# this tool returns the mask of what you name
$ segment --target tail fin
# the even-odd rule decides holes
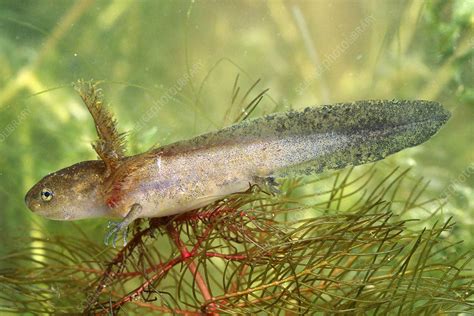
[[[279,119],[279,130],[286,135],[293,145],[300,142],[304,149],[289,152],[286,158],[287,162],[281,165],[274,173],[278,175],[303,174],[318,172],[328,169],[339,169],[349,165],[354,166],[380,160],[401,150],[421,144],[433,136],[450,117],[450,112],[443,108],[439,103],[428,101],[360,101],[349,104],[339,104],[314,108],[308,108],[301,112],[292,112]],[[312,156],[304,154],[307,150]]]

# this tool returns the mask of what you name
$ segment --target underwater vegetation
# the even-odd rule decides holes
[[[10,254],[1,274],[2,298],[4,302],[3,311],[62,313],[84,312],[105,315],[121,311],[138,314],[160,312],[178,314],[255,313],[260,311],[279,314],[288,312],[302,314],[317,312],[335,313],[418,314],[457,313],[474,308],[472,271],[465,270],[471,263],[472,251],[458,253],[448,237],[455,225],[450,218],[444,222],[431,215],[413,221],[413,214],[420,209],[441,211],[444,206],[423,197],[425,184],[410,177],[409,170],[395,169],[381,181],[376,180],[377,169],[373,167],[362,173],[351,170],[334,173],[308,183],[300,179],[284,181],[282,196],[274,196],[254,186],[247,192],[233,195],[201,210],[177,216],[136,221],[128,244],[121,249],[107,248],[90,240],[78,224],[76,232],[68,236],[60,235],[32,241],[40,244]],[[404,196],[400,189],[403,185],[413,190],[411,196]],[[309,186],[327,189],[303,193]]]
[[[474,83],[474,6],[471,1],[416,1],[380,2],[371,1],[271,2],[106,1],[85,0],[73,2],[33,2],[3,1],[0,5],[0,263],[0,313],[170,314],[269,313],[278,314],[331,313],[364,314],[466,314],[474,311],[473,286],[474,155],[473,151]],[[30,213],[24,205],[24,193],[45,174],[82,160],[97,159],[89,145],[95,137],[94,125],[70,84],[80,78],[99,79],[123,130],[128,132],[128,152],[136,153],[227,126],[235,121],[307,106],[368,99],[427,99],[443,103],[452,113],[452,118],[431,141],[378,163],[310,177],[281,180],[281,194],[274,195],[268,187],[256,185],[198,210],[173,217],[138,220],[130,229],[127,246],[115,249],[103,245],[106,221],[97,219],[74,222],[46,221]]]

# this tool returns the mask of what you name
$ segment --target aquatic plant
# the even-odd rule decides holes
[[[373,168],[361,174],[351,170],[330,174],[316,180],[305,182],[301,179],[289,180],[283,184],[283,195],[275,196],[256,186],[249,188],[248,192],[233,195],[202,210],[170,218],[158,218],[135,223],[129,244],[121,249],[106,248],[93,242],[78,229],[77,237],[58,236],[39,240],[43,246],[26,248],[1,258],[10,264],[0,272],[1,298],[3,302],[0,311],[50,313],[70,313],[80,311],[105,315],[121,311],[141,313],[157,311],[178,314],[218,313],[222,312],[251,313],[262,311],[278,314],[319,312],[340,313],[369,313],[428,314],[468,311],[474,309],[473,272],[466,269],[472,261],[472,252],[457,253],[449,236],[454,224],[451,218],[441,222],[434,216],[414,219],[413,214],[434,202],[424,197],[423,189],[417,191],[419,181],[409,184],[409,171],[396,169],[380,181],[374,180],[377,169]],[[413,196],[403,196],[399,191],[401,184],[413,187]]]
[[[212,17],[204,3],[175,2],[85,1],[55,3],[54,8],[43,3],[2,2],[0,118],[1,125],[0,168],[1,182],[0,311],[15,313],[109,313],[116,311],[139,314],[161,312],[185,314],[264,311],[285,314],[310,311],[360,313],[426,314],[471,312],[473,308],[472,239],[472,179],[465,171],[472,160],[470,124],[472,120],[473,82],[472,70],[473,50],[472,4],[468,1],[388,2],[376,4],[367,1],[311,7],[309,2],[288,6],[274,0],[263,5],[252,2],[214,6]],[[260,109],[248,108],[261,113],[321,103],[327,99],[343,101],[367,98],[423,98],[440,101],[453,111],[452,130],[415,153],[367,168],[328,173],[320,177],[284,181],[281,195],[275,196],[258,187],[182,217],[138,222],[129,237],[130,244],[124,249],[103,248],[104,221],[61,223],[43,222],[29,216],[22,202],[25,190],[46,172],[82,159],[93,158],[89,144],[94,131],[79,102],[73,100],[69,83],[79,78],[108,78],[108,94],[124,130],[131,130],[131,152],[141,152],[156,143],[185,138],[230,123],[235,116],[253,114],[239,111],[249,102],[237,82],[255,83],[254,75],[262,77],[274,100]],[[311,56],[311,46],[322,58],[335,52],[347,33],[370,16],[374,17],[355,43],[318,76],[308,72],[318,64]],[[295,93],[300,81],[313,79],[303,94]],[[197,68],[183,87],[178,81]],[[169,100],[150,112],[165,94]],[[236,29],[245,31],[246,37],[238,37]],[[234,81],[236,71],[241,73],[240,81]],[[417,166],[411,171],[404,169],[408,164]],[[181,92],[167,94],[172,88]],[[310,44],[305,38],[318,39]],[[420,174],[433,181],[419,179]]]

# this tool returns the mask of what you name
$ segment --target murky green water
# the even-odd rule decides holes
[[[96,138],[92,120],[69,84],[80,78],[102,80],[105,95],[117,117],[122,131],[129,131],[129,151],[138,153],[158,144],[165,144],[230,124],[239,115],[239,111],[264,89],[270,89],[252,116],[312,105],[367,99],[425,99],[440,101],[453,113],[451,121],[429,142],[396,155],[378,166],[384,173],[396,166],[411,166],[413,177],[421,176],[431,181],[426,192],[434,198],[445,197],[447,204],[443,211],[445,218],[452,215],[458,224],[454,232],[456,240],[464,239],[466,251],[474,246],[472,235],[474,223],[474,127],[474,1],[387,2],[365,1],[273,1],[265,2],[243,1],[226,2],[150,1],[11,1],[0,2],[0,239],[7,240],[20,236],[67,233],[77,224],[97,241],[101,240],[105,222],[101,220],[90,220],[73,223],[48,221],[31,214],[23,203],[24,192],[45,174],[82,160],[96,158],[89,143]],[[22,247],[18,242],[1,242],[0,254]],[[240,92],[233,102],[236,79]],[[244,94],[259,80],[249,95]]]

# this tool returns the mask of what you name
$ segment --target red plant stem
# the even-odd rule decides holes
[[[142,238],[143,235],[147,233],[150,229],[149,228],[142,231],[135,235],[131,241],[123,248],[119,251],[111,262],[112,266],[121,261],[123,257],[126,250],[137,243],[137,239]],[[145,274],[161,269],[162,264],[158,264],[158,265],[150,267],[144,271],[117,272],[108,272],[108,275],[120,277],[125,278],[137,276]],[[207,252],[204,254],[208,257],[215,257],[222,258],[230,260],[243,260],[247,259],[247,256],[243,254],[223,254],[215,252]],[[193,254],[196,253],[202,242],[209,234],[212,228],[210,226],[201,237],[196,244],[190,252],[184,254],[185,257],[188,257]],[[85,269],[83,270],[91,273],[104,274],[102,270]],[[97,287],[103,289],[103,286]]]
[[[211,224],[198,239],[190,252],[182,241],[179,233],[172,222],[166,225],[168,233],[180,252],[180,256],[176,257],[165,263],[148,268],[145,272],[146,274],[152,271],[160,270],[159,271],[129,294],[113,304],[110,309],[106,310],[98,314],[103,314],[121,306],[126,303],[131,301],[135,298],[143,293],[152,283],[161,278],[176,265],[180,263],[185,262],[188,258],[195,257],[202,243],[209,235],[214,228]],[[106,275],[112,275],[120,277],[132,277],[143,274],[143,271],[111,273],[111,267],[122,261],[126,251],[134,248],[143,235],[153,228],[151,227],[140,232],[134,236],[130,243],[118,252],[111,264],[107,270]],[[209,301],[213,298],[205,280],[199,271],[196,264],[191,260],[188,264],[188,268],[192,274],[205,301]],[[217,257],[230,260],[244,260],[248,257],[243,254],[224,254],[213,252],[206,252],[204,256],[211,257]],[[213,302],[208,305],[212,315],[217,315],[216,311],[216,303]],[[213,211],[204,218],[213,216],[217,211]],[[105,283],[102,279],[99,285]],[[98,294],[100,291],[101,285],[98,289]]]
[[[208,237],[214,227],[212,225],[208,227],[207,227],[202,236],[199,237],[196,244],[194,246],[191,252],[194,254],[195,254],[201,245],[204,240]]]
[[[104,289],[113,281],[113,277],[118,276],[125,276],[120,273],[113,273],[112,270],[114,266],[115,266],[124,260],[126,251],[128,250],[131,252],[137,245],[142,236],[153,228],[151,227],[137,233],[133,238],[130,243],[125,246],[117,253],[112,261],[111,261],[99,280],[95,291],[92,296],[88,296],[87,300],[89,303],[98,301],[97,299]],[[86,313],[91,305],[93,304],[89,304],[85,311]]]
[[[235,209],[233,208],[217,207],[216,208],[211,210],[194,212],[186,213],[175,218],[174,221],[175,222],[179,223],[189,221],[201,221],[204,219],[210,219],[222,213],[235,211]]]
[[[175,266],[185,260],[185,258],[181,256],[178,256],[167,262],[166,264],[162,265],[162,269],[128,295],[124,297],[119,301],[113,304],[111,308],[98,314],[109,314],[110,310],[112,310],[123,305],[124,304],[131,301],[136,297],[140,295],[156,280],[162,277],[170,270]]]
[[[122,278],[128,278],[147,274],[162,268],[162,264],[158,264],[158,265],[150,267],[143,271],[119,272],[110,272],[109,276],[114,276]],[[206,252],[205,255],[207,257],[214,257],[221,258],[229,260],[240,261],[247,260],[248,256],[244,254],[225,254],[214,252]],[[105,273],[101,270],[78,267],[77,270],[89,273],[100,274]],[[192,255],[194,251],[191,251],[187,256]]]
[[[163,276],[176,265],[195,255],[203,240],[210,234],[212,227],[208,227],[204,233],[190,252],[181,240],[178,232],[172,224],[167,226],[167,229],[169,233],[180,252],[180,256],[176,257],[165,264],[161,264],[147,269],[147,272],[151,272],[148,270],[161,270],[158,272],[128,295],[123,298],[119,301],[113,304],[112,309],[119,307],[126,303],[131,301],[146,290],[149,286],[152,283]],[[207,286],[205,281],[194,262],[189,262],[188,267],[195,278],[197,284],[205,300],[212,300],[212,296]],[[216,257],[225,258],[231,260],[243,260],[248,257],[245,255],[229,255],[212,252],[208,252],[205,256],[212,257]],[[133,276],[143,274],[143,272],[131,272],[127,273],[121,273],[120,276]],[[216,309],[215,303],[211,303],[210,308],[212,311]],[[217,315],[216,313],[212,313],[210,314]]]
[[[207,286],[206,282],[198,270],[196,264],[192,261],[188,263],[188,268],[195,278],[197,284],[202,294],[205,301],[211,300],[213,298],[208,287]],[[215,304],[211,304],[211,310],[215,310]]]
[[[213,252],[207,252],[204,254],[208,257],[214,257],[223,258],[229,260],[242,261],[247,259],[248,258],[247,255],[241,254],[225,254]]]
[[[201,237],[193,248],[191,252],[189,251],[180,238],[180,234],[174,226],[175,225],[171,224],[167,226],[168,232],[179,250],[183,259],[186,259],[195,256],[197,250],[204,239],[210,232],[211,228],[208,228],[205,233]],[[200,273],[197,268],[196,264],[192,260],[188,264],[188,268],[194,277],[197,284],[205,301],[209,301],[213,298],[207,285],[205,280]],[[216,310],[216,304],[214,303],[209,304],[211,310],[214,311]],[[216,313],[211,311],[210,315],[219,315]]]
[[[173,222],[180,223],[190,221],[201,221],[205,219],[209,220],[220,215],[224,213],[229,213],[234,212],[238,209],[234,208],[221,207],[217,207],[214,209],[205,211],[191,212],[180,215],[173,218]],[[249,215],[248,212],[240,211],[240,217],[247,217],[253,221],[256,217]]]

